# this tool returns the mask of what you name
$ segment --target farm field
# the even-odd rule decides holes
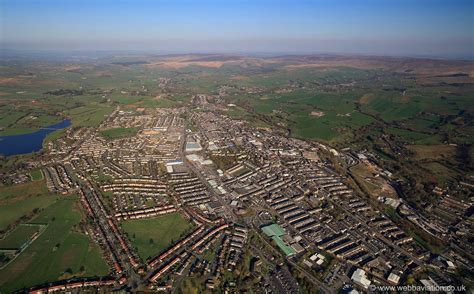
[[[183,235],[192,229],[192,224],[177,212],[151,219],[135,220],[129,220],[123,221],[121,225],[124,231],[128,236],[133,246],[136,247],[141,258],[145,260],[158,254],[180,238]]]
[[[16,135],[30,133],[34,132],[43,127],[55,124],[61,122],[63,118],[50,113],[50,111],[28,107],[23,110],[13,109],[8,106],[0,106],[0,126],[0,136]]]
[[[85,235],[79,230],[78,225],[82,218],[81,214],[78,208],[78,198],[74,196],[70,196],[58,200],[45,209],[29,223],[36,224],[48,224],[47,228],[29,247],[7,266],[0,271],[0,291],[8,293],[22,288],[68,278],[75,276],[80,277],[85,276],[89,277],[106,275],[108,271],[108,266],[102,258],[99,248]]]

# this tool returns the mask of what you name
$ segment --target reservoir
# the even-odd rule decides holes
[[[0,136],[0,154],[6,156],[25,154],[40,151],[45,137],[49,134],[53,132],[67,127],[71,125],[71,121],[67,119],[59,123],[46,127],[42,128],[37,131],[33,133],[17,135],[5,136]]]

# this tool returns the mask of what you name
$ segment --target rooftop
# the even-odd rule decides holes
[[[271,225],[265,226],[261,228],[264,233],[268,236],[272,238],[281,250],[288,256],[294,255],[296,252],[293,248],[285,243],[280,237],[286,234],[284,230],[278,225],[277,224],[273,224]]]
[[[264,233],[268,236],[270,237],[277,236],[279,237],[285,234],[285,232],[280,226],[276,224],[272,224],[272,225],[265,226],[261,228]]]

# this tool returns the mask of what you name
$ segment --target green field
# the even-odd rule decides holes
[[[41,179],[43,179],[43,175],[40,169],[35,169],[37,170],[33,170],[30,174],[33,181],[43,180]]]
[[[101,131],[100,132],[101,135],[106,138],[110,139],[114,139],[135,136],[139,129],[137,128],[112,128],[114,129],[109,129]]]
[[[326,141],[332,141],[350,138],[353,132],[363,126],[370,124],[374,120],[370,117],[360,113],[352,113],[348,115],[338,116],[338,114],[333,112],[327,112],[321,117],[313,117],[309,114],[302,116],[296,115],[291,118],[296,122],[291,127],[295,136],[310,139],[320,139]]]
[[[131,242],[137,249],[140,257],[145,260],[158,254],[178,240],[192,228],[192,224],[178,213],[170,214],[151,219],[135,220],[127,220],[122,222],[122,228],[128,236]]]
[[[456,176],[456,172],[450,168],[443,164],[438,162],[430,162],[423,165],[424,169],[426,169],[429,173],[429,177],[434,181],[435,181],[440,184],[444,184],[449,181],[454,179],[453,178]]]
[[[414,153],[413,158],[417,160],[435,160],[454,157],[456,154],[456,146],[448,145],[409,145],[406,147]]]
[[[58,139],[66,134],[66,129],[60,129],[62,130],[57,130],[51,133],[46,136],[43,142],[43,148],[45,148],[48,144],[48,143],[53,141],[57,139]]]
[[[22,224],[24,225],[20,225],[8,234],[4,239],[0,239],[0,249],[18,249],[26,242],[36,233],[40,231],[41,225]]]
[[[69,110],[66,112],[68,116],[70,116],[72,120],[72,126],[75,127],[81,126],[82,127],[95,127],[99,126],[102,121],[113,111],[113,108],[108,106],[99,104],[95,105],[91,105],[89,106],[83,106]]]
[[[20,109],[13,108],[8,105],[0,106],[0,129],[0,136],[25,134],[37,131],[39,128],[51,125],[61,121],[65,118],[56,115],[50,111],[30,105],[24,108]]]
[[[30,246],[5,268],[0,271],[0,292],[10,293],[21,288],[72,277],[91,276],[102,276],[108,273],[107,265],[101,256],[100,249],[85,235],[79,231],[78,225],[82,218],[81,214],[78,209],[78,198],[74,196],[69,196],[56,201],[40,213],[31,223],[44,224],[49,225],[46,229]]]
[[[31,216],[55,202],[60,197],[50,193],[46,187],[44,181],[35,181],[29,183],[4,187],[0,187],[0,231],[5,231],[10,226],[24,218]]]

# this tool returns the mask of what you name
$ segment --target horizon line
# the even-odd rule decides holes
[[[46,54],[60,53],[65,57],[78,57],[71,54],[83,54],[87,55],[102,54],[112,55],[115,54],[124,54],[138,57],[138,55],[149,57],[153,55],[160,56],[164,56],[175,55],[179,56],[186,55],[221,55],[225,56],[234,55],[238,56],[272,57],[299,56],[319,56],[338,57],[391,58],[404,58],[421,59],[444,60],[474,61],[474,53],[469,55],[459,54],[422,54],[418,53],[408,54],[395,54],[373,53],[351,52],[323,51],[283,51],[279,52],[275,51],[241,50],[218,50],[214,51],[210,50],[195,51],[179,50],[139,49],[94,49],[90,48],[86,49],[63,49],[51,48],[45,49],[23,48],[8,48],[0,47],[0,59],[6,58],[5,53],[9,52],[12,57],[20,57],[13,54],[26,54],[33,55],[37,54],[41,55]],[[104,58],[107,56],[100,56]]]

